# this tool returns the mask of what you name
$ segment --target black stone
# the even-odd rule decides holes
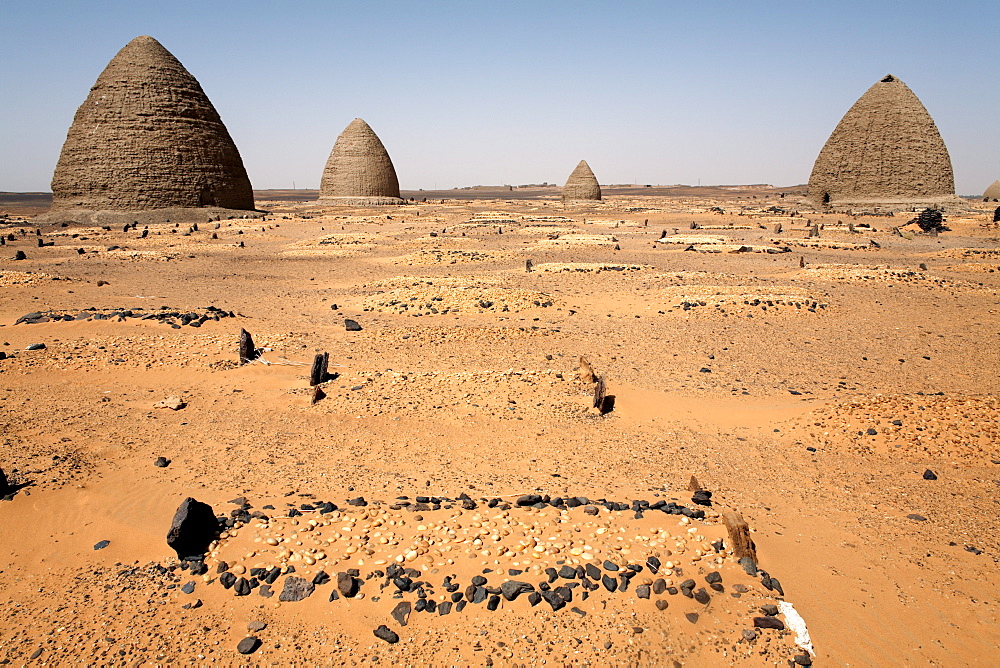
[[[393,631],[383,624],[374,630],[373,634],[378,638],[385,641],[390,644],[396,644],[399,640],[399,636]]]
[[[262,580],[268,584],[273,584],[280,575],[281,571],[280,567],[276,566],[270,568],[264,576]]]
[[[572,602],[572,590],[569,586],[564,586],[555,589],[554,592],[555,593],[562,597],[564,601],[568,602]]]
[[[358,579],[348,573],[341,572],[337,574],[337,588],[343,596],[349,598],[353,597],[357,594],[360,583]]]
[[[262,644],[258,638],[254,637],[246,637],[237,644],[237,651],[241,654],[247,655],[254,653]]]
[[[362,329],[361,325],[356,321],[352,319],[345,319],[344,323],[346,331],[361,331]]]
[[[585,564],[586,573],[588,577],[595,580],[599,580],[601,578],[602,574],[601,570],[595,565],[591,563]]]
[[[542,595],[537,592],[533,592],[528,595],[528,600],[531,606],[535,606],[542,601]]]
[[[779,613],[778,607],[774,604],[763,604],[761,608],[762,613],[767,616],[775,616]]]
[[[545,592],[541,595],[544,600],[549,603],[553,610],[554,611],[558,611],[566,605],[566,601],[557,593],[553,591]]]
[[[693,593],[693,598],[698,602],[704,605],[706,605],[710,602],[711,598],[707,591],[703,588],[699,588],[698,590]]]
[[[577,576],[577,571],[575,568],[568,565],[563,565],[558,572],[559,577],[566,579],[575,579]]]
[[[715,571],[709,573],[705,576],[705,580],[707,584],[722,583],[722,578],[720,573],[716,571]]]
[[[318,586],[326,584],[331,581],[331,576],[324,571],[320,570],[314,577],[311,583]]]
[[[922,475],[923,479],[928,480],[937,480],[938,476],[931,470],[927,468]]]
[[[154,466],[162,468],[166,467],[170,464],[170,460],[160,455],[154,462]]]
[[[110,545],[110,540],[101,540],[93,546],[94,551],[103,549]]]
[[[502,594],[506,600],[511,601],[515,600],[520,594],[530,593],[534,590],[533,586],[529,583],[511,580],[503,583],[500,588]]]
[[[666,584],[664,579],[660,578],[654,581],[652,585],[652,589],[653,593],[659,595],[663,593],[666,588]]]
[[[401,626],[406,626],[408,622],[408,619],[412,609],[411,603],[403,601],[397,604],[390,613],[394,620]]]
[[[251,593],[252,589],[248,580],[244,577],[240,577],[237,581],[234,587],[234,591],[236,596],[245,596]]]
[[[780,620],[771,616],[759,616],[753,618],[753,626],[756,628],[783,630],[785,627],[784,623]]]
[[[449,614],[452,609],[453,603],[449,601],[445,601],[437,605],[437,611],[440,617]]]
[[[218,522],[211,506],[188,497],[180,505],[175,514],[167,534],[167,544],[176,551],[179,557],[184,557],[192,555],[203,555],[207,550],[209,545],[217,536],[219,532]]]
[[[619,567],[611,561],[607,560],[603,563],[603,569],[610,571],[618,571]]]
[[[636,596],[641,599],[649,599],[650,597],[651,589],[650,585],[639,585],[636,589]]]
[[[647,566],[653,574],[656,574],[661,566],[660,560],[655,556],[650,556],[646,561]]]
[[[225,572],[220,575],[219,580],[220,584],[226,589],[231,588],[235,584],[237,579],[235,575],[229,572]]]
[[[604,575],[601,580],[602,583],[606,589],[610,592],[615,592],[618,587],[618,580],[607,575]]]
[[[181,587],[181,591],[186,594],[190,594],[194,592],[196,584],[194,581],[189,581]]]
[[[361,507],[367,506],[368,504],[364,498],[360,496],[350,500],[347,503],[352,506]]]
[[[288,576],[285,580],[283,589],[279,597],[279,601],[286,602],[294,602],[303,600],[312,594],[315,588],[313,584],[305,579],[294,576]]]
[[[701,505],[710,506],[712,502],[711,501],[712,492],[705,490],[698,490],[694,492],[692,498],[692,502]]]

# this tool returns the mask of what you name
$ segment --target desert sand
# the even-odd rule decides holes
[[[0,290],[0,465],[11,485],[0,505],[1,662],[13,665],[789,665],[991,665],[1000,642],[996,519],[1000,493],[1000,298],[1000,233],[985,202],[946,216],[948,231],[933,237],[905,224],[912,214],[878,217],[799,211],[796,192],[764,188],[604,188],[602,202],[561,204],[557,190],[402,192],[408,203],[380,209],[321,205],[301,193],[255,193],[263,218],[123,226],[32,224],[45,199],[3,197]],[[231,520],[200,562],[181,561],[165,540],[175,509],[189,496]],[[751,575],[740,565],[722,515],[732,510],[747,520],[762,573]],[[608,412],[595,410],[592,369],[615,399]],[[328,375],[316,391],[308,382],[315,355],[329,353]],[[251,363],[239,363],[240,330],[249,331],[259,352]]]

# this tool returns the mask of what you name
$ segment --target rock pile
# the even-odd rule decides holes
[[[154,37],[140,36],[130,41],[107,65],[74,117],[52,180],[53,198],[51,218],[88,220],[100,218],[95,212],[120,212],[195,208],[201,218],[208,213],[225,215],[254,209],[252,188],[237,149],[221,119],[196,79]],[[165,216],[181,217],[183,212],[172,211]]]
[[[888,75],[871,87],[847,112],[826,142],[815,163],[808,185],[807,200],[816,207],[839,208],[850,206],[905,208],[922,203],[955,203],[953,170],[947,149],[932,118],[919,100],[905,84],[893,75]]]
[[[100,309],[91,307],[78,311],[67,311],[51,310],[28,313],[18,318],[15,324],[36,324],[54,321],[110,320],[122,322],[128,319],[152,320],[178,328],[185,325],[195,327],[199,327],[209,320],[218,321],[223,318],[237,317],[233,311],[228,312],[213,306],[187,311],[176,310],[163,306],[155,310],[147,310],[140,308]]]
[[[384,146],[372,129],[364,120],[356,117],[337,138],[323,172],[319,195],[319,203],[354,206],[391,205],[402,204],[397,176],[390,158]]]

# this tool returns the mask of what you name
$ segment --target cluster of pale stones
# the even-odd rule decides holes
[[[202,87],[177,59],[152,37],[138,36],[125,46],[109,63],[78,110],[68,133],[52,182],[54,212],[91,211],[145,211],[178,208],[213,208],[223,211],[253,211],[253,190],[236,146]],[[818,156],[808,184],[807,201],[819,207],[865,206],[940,205],[956,202],[950,157],[931,116],[910,89],[896,77],[888,75],[871,87],[846,113]],[[396,172],[384,146],[369,124],[357,117],[337,138],[323,173],[319,198],[321,203],[354,206],[402,204]],[[601,187],[586,161],[581,160],[561,190],[564,203],[601,201]],[[995,183],[984,194],[984,199],[998,199],[1000,184]]]
[[[728,551],[717,552],[711,543],[723,537],[724,528],[680,516],[672,528],[661,522],[637,522],[633,525],[621,520],[627,513],[605,513],[601,516],[588,516],[574,510],[521,508],[491,512],[453,510],[408,517],[384,508],[370,508],[356,514],[340,511],[309,517],[259,519],[223,533],[210,547],[209,557],[228,562],[232,573],[241,575],[254,568],[295,565],[296,571],[307,573],[337,566],[377,568],[396,563],[424,570],[468,564],[478,570],[486,563],[497,569],[517,568],[537,575],[557,563],[572,565],[608,560],[622,567],[629,563],[643,563],[650,555],[659,558],[667,573],[676,566],[699,565],[717,570],[733,557]]]

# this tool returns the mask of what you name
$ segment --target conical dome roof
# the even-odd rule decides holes
[[[251,211],[254,207],[252,188],[237,148],[211,102],[195,79],[174,56],[152,37],[140,35],[127,44],[108,64],[77,111],[63,147],[52,181],[53,209],[137,211],[173,207],[216,207]]]
[[[321,183],[319,196],[320,202],[358,206],[396,204],[401,203],[398,181],[392,162],[384,146],[372,129],[364,120],[356,117],[337,138],[325,167]]]
[[[954,178],[949,154],[934,122],[920,101],[904,83],[892,75],[888,75],[871,87],[846,113],[822,149],[815,163],[808,185],[807,199],[816,205],[875,204],[918,204],[938,200],[954,200]]]
[[[602,197],[600,186],[594,174],[586,161],[582,159],[567,180],[562,190],[562,201],[577,201],[582,200],[599,201]]]
[[[984,201],[996,201],[1000,200],[1000,180],[997,180],[984,191],[983,198]]]

